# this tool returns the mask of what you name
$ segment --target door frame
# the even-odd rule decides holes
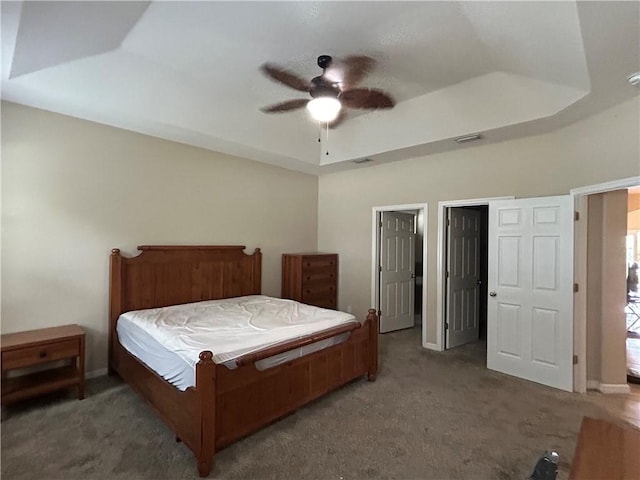
[[[585,393],[587,390],[587,327],[586,323],[587,309],[586,284],[587,286],[587,239],[588,217],[588,195],[603,193],[616,190],[626,189],[640,185],[640,176],[636,176],[582,187],[570,189],[570,194],[574,196],[575,209],[579,216],[579,221],[575,222],[574,233],[574,282],[580,286],[574,297],[574,353],[578,358],[578,363],[574,365],[574,392]],[[592,385],[604,393],[625,393],[628,389],[628,384],[617,386],[608,386],[605,392],[600,386]]]
[[[422,213],[424,226],[422,244],[423,271],[422,282],[422,347],[429,348],[426,341],[427,323],[427,252],[428,226],[428,204],[426,203],[404,204],[385,206],[377,206],[372,208],[372,248],[371,271],[371,303],[378,312],[380,310],[379,295],[379,288],[378,261],[380,253],[380,235],[379,220],[383,211],[398,211],[415,210]]]
[[[500,197],[492,197],[472,199],[452,200],[438,202],[438,222],[436,265],[436,343],[425,343],[425,347],[433,350],[440,351],[445,350],[445,330],[444,325],[446,321],[444,307],[446,301],[445,296],[446,291],[444,287],[446,280],[445,276],[446,272],[446,237],[447,229],[445,212],[446,208],[453,207],[488,205],[490,201],[499,200],[508,200],[515,199],[515,196],[502,196]]]

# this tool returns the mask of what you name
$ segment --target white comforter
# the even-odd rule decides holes
[[[207,301],[167,307],[128,312],[121,315],[118,322],[130,322],[143,329],[159,343],[179,356],[192,366],[198,362],[199,353],[205,350],[213,351],[215,363],[223,363],[254,351],[344,324],[357,321],[353,315],[337,311],[310,306],[293,301],[258,295]]]

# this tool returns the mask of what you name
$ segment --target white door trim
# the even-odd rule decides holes
[[[380,233],[377,220],[382,211],[391,211],[414,210],[422,211],[424,228],[422,249],[423,267],[422,306],[422,346],[425,348],[431,348],[427,342],[426,334],[427,330],[427,252],[428,226],[428,203],[416,203],[414,204],[406,204],[372,207],[372,228],[371,289],[371,303],[378,312],[380,308],[378,297],[376,294],[379,288],[379,281],[377,269],[377,260],[379,257]]]
[[[446,220],[445,209],[449,207],[454,207],[484,205],[488,205],[490,201],[510,199],[514,199],[516,196],[504,196],[500,197],[493,197],[473,199],[442,201],[438,202],[438,221],[436,271],[436,344],[428,344],[427,348],[443,352],[445,343],[444,338],[445,329],[444,324],[446,320],[444,316],[444,278],[446,261],[445,254]]]
[[[639,176],[570,189],[570,194],[574,196],[575,208],[579,215],[581,221],[576,222],[574,238],[575,243],[574,280],[580,287],[574,298],[574,354],[578,356],[578,362],[574,368],[574,392],[585,393],[589,387],[589,383],[587,379],[587,368],[586,361],[587,355],[586,324],[587,302],[586,294],[587,276],[587,241],[588,195],[601,193],[633,187],[640,185],[640,176]]]
[[[570,195],[587,195],[600,193],[633,187],[640,185],[640,176],[633,177],[630,177],[623,179],[586,186],[574,188],[570,190]]]

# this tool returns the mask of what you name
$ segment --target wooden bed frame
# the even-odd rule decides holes
[[[365,374],[371,382],[375,380],[378,361],[378,319],[374,310],[370,309],[364,323],[342,326],[243,356],[238,359],[238,368],[232,370],[213,362],[211,351],[201,351],[196,368],[196,385],[181,392],[124,349],[119,342],[116,327],[119,316],[127,311],[215,299],[227,298],[261,293],[261,254],[258,248],[251,256],[244,253],[245,246],[139,246],[140,254],[132,258],[123,257],[118,249],[112,249],[110,261],[109,374],[117,373],[141,396],[175,433],[177,441],[182,441],[195,453],[199,475],[204,477],[210,474],[215,452],[227,445],[294,411],[301,406]],[[262,371],[256,370],[256,361],[346,332],[350,332],[349,338],[341,343]]]

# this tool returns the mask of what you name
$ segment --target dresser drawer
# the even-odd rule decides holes
[[[337,260],[334,255],[329,255],[325,256],[312,256],[304,257],[302,264],[303,272],[311,271],[315,271],[319,269],[331,269],[335,270]]]
[[[2,371],[24,367],[71,357],[79,355],[79,343],[77,339],[72,339],[43,345],[13,350],[2,352]]]
[[[335,284],[336,282],[335,278],[337,274],[336,271],[335,266],[331,266],[327,267],[323,267],[314,269],[308,269],[303,272],[302,277],[302,284],[303,288],[308,287],[319,284]]]
[[[335,298],[327,298],[323,299],[319,299],[314,301],[313,305],[322,308],[331,309],[335,310],[337,307],[337,303]]]
[[[336,289],[334,285],[330,284],[323,284],[315,286],[303,288],[302,295],[302,300],[305,304],[315,300],[322,299],[330,299],[335,297],[336,293]]]

